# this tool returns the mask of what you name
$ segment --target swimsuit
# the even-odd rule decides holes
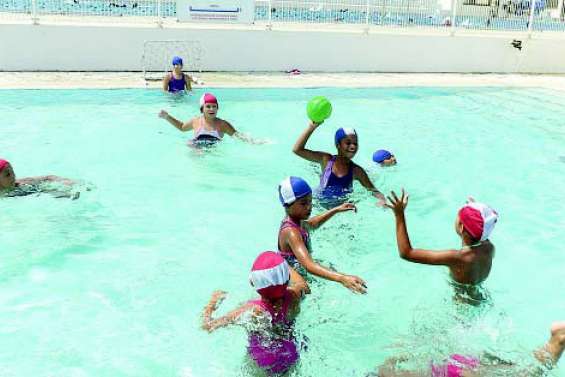
[[[168,83],[168,92],[175,93],[185,90],[186,82],[185,78],[185,74],[183,73],[181,79],[177,79],[175,78],[173,73],[171,73],[169,82]]]
[[[223,133],[215,129],[210,130],[205,128],[203,123],[203,117],[199,117],[199,128],[194,131],[194,135],[191,141],[192,144],[201,145],[207,145],[214,144],[222,139]]]
[[[432,364],[431,369],[431,377],[461,377],[465,370],[476,370],[480,363],[479,359],[472,357],[462,355],[458,354],[454,354],[449,357],[444,364]]]
[[[4,196],[9,197],[16,197],[25,196],[33,194],[37,194],[42,192],[42,190],[39,184],[17,184],[11,191],[7,192]]]
[[[288,319],[288,312],[292,299],[291,293],[286,292],[280,312],[276,313],[272,305],[267,301],[260,299],[248,301],[248,303],[259,307],[270,314],[272,325],[277,327],[282,330],[282,335],[272,332],[267,333],[258,331],[250,333],[249,337],[248,352],[251,357],[259,367],[266,371],[268,376],[282,374],[288,371],[299,359],[299,353],[291,332],[292,321]]]
[[[322,200],[335,202],[336,197],[339,199],[352,192],[353,172],[353,168],[354,164],[351,162],[347,173],[344,177],[339,177],[334,174],[332,170],[336,160],[337,156],[333,156],[328,162],[321,177],[319,186],[317,189],[317,196]]]
[[[293,228],[298,229],[301,235],[303,241],[305,245],[309,252],[311,252],[310,237],[308,231],[297,224],[291,219],[287,216],[282,222],[280,226],[279,233],[279,238],[282,231],[287,228]],[[283,251],[279,240],[278,243],[278,248],[281,254],[290,266],[298,270],[301,266],[297,259],[292,251]]]

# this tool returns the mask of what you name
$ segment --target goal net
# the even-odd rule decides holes
[[[172,69],[171,61],[174,56],[180,56],[183,60],[183,70],[186,72],[193,72],[197,71],[201,72],[201,65],[203,54],[203,50],[199,41],[165,40],[159,41],[145,41],[143,49],[142,62],[143,72],[145,80],[161,80],[166,72]]]

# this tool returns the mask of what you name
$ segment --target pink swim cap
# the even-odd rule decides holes
[[[253,264],[250,275],[250,279],[254,287],[261,296],[270,299],[276,299],[284,296],[290,277],[290,273],[288,264],[281,255],[280,253],[269,251],[265,251],[258,256]]]
[[[1,159],[0,160],[0,172],[5,168],[8,166],[9,162],[7,160]]]
[[[469,202],[459,210],[458,214],[459,218],[465,229],[474,239],[478,239],[481,241],[488,239],[498,219],[498,213],[494,210],[485,204],[477,202]]]
[[[202,107],[206,104],[210,103],[218,105],[218,103],[217,99],[213,94],[209,93],[204,93],[200,99],[200,107]]]

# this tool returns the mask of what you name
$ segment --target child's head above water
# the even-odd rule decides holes
[[[16,181],[15,175],[10,163],[6,160],[0,158],[0,189],[4,189],[13,188],[15,185],[15,179]]]
[[[286,291],[290,278],[290,273],[288,264],[279,253],[271,251],[265,251],[258,256],[253,263],[250,275],[250,281],[252,285],[263,298],[271,300],[279,299],[283,297]]]
[[[335,134],[335,144],[339,155],[349,158],[353,158],[357,152],[358,146],[358,137],[355,129],[351,128],[339,128]]]
[[[312,190],[306,181],[301,178],[292,176],[284,179],[279,185],[278,189],[280,202],[285,208],[288,215],[299,220],[304,220],[309,218],[312,208]]]
[[[200,101],[200,112],[210,116],[215,117],[217,113],[219,106],[217,98],[212,94],[210,93],[205,93],[201,96]]]
[[[175,66],[180,66],[181,69],[183,65],[183,61],[182,58],[178,56],[174,56],[172,60],[172,65]]]
[[[498,219],[498,213],[492,208],[485,204],[471,200],[460,209],[456,221],[456,230],[459,235],[467,234],[473,242],[479,242],[487,240],[493,230]]]
[[[382,166],[389,166],[396,165],[397,162],[395,157],[392,153],[387,150],[380,149],[382,150],[377,150],[373,155],[373,161],[381,165]]]

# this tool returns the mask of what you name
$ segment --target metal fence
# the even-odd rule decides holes
[[[453,30],[458,29],[536,31],[565,31],[564,11],[563,0],[301,0],[255,0],[255,24],[271,28],[286,24],[323,25],[342,25],[367,29],[380,28],[395,28],[399,29],[420,28]],[[35,23],[67,21],[80,22],[151,22],[161,25],[176,21],[176,0],[2,0],[0,7],[0,22],[29,20]]]

